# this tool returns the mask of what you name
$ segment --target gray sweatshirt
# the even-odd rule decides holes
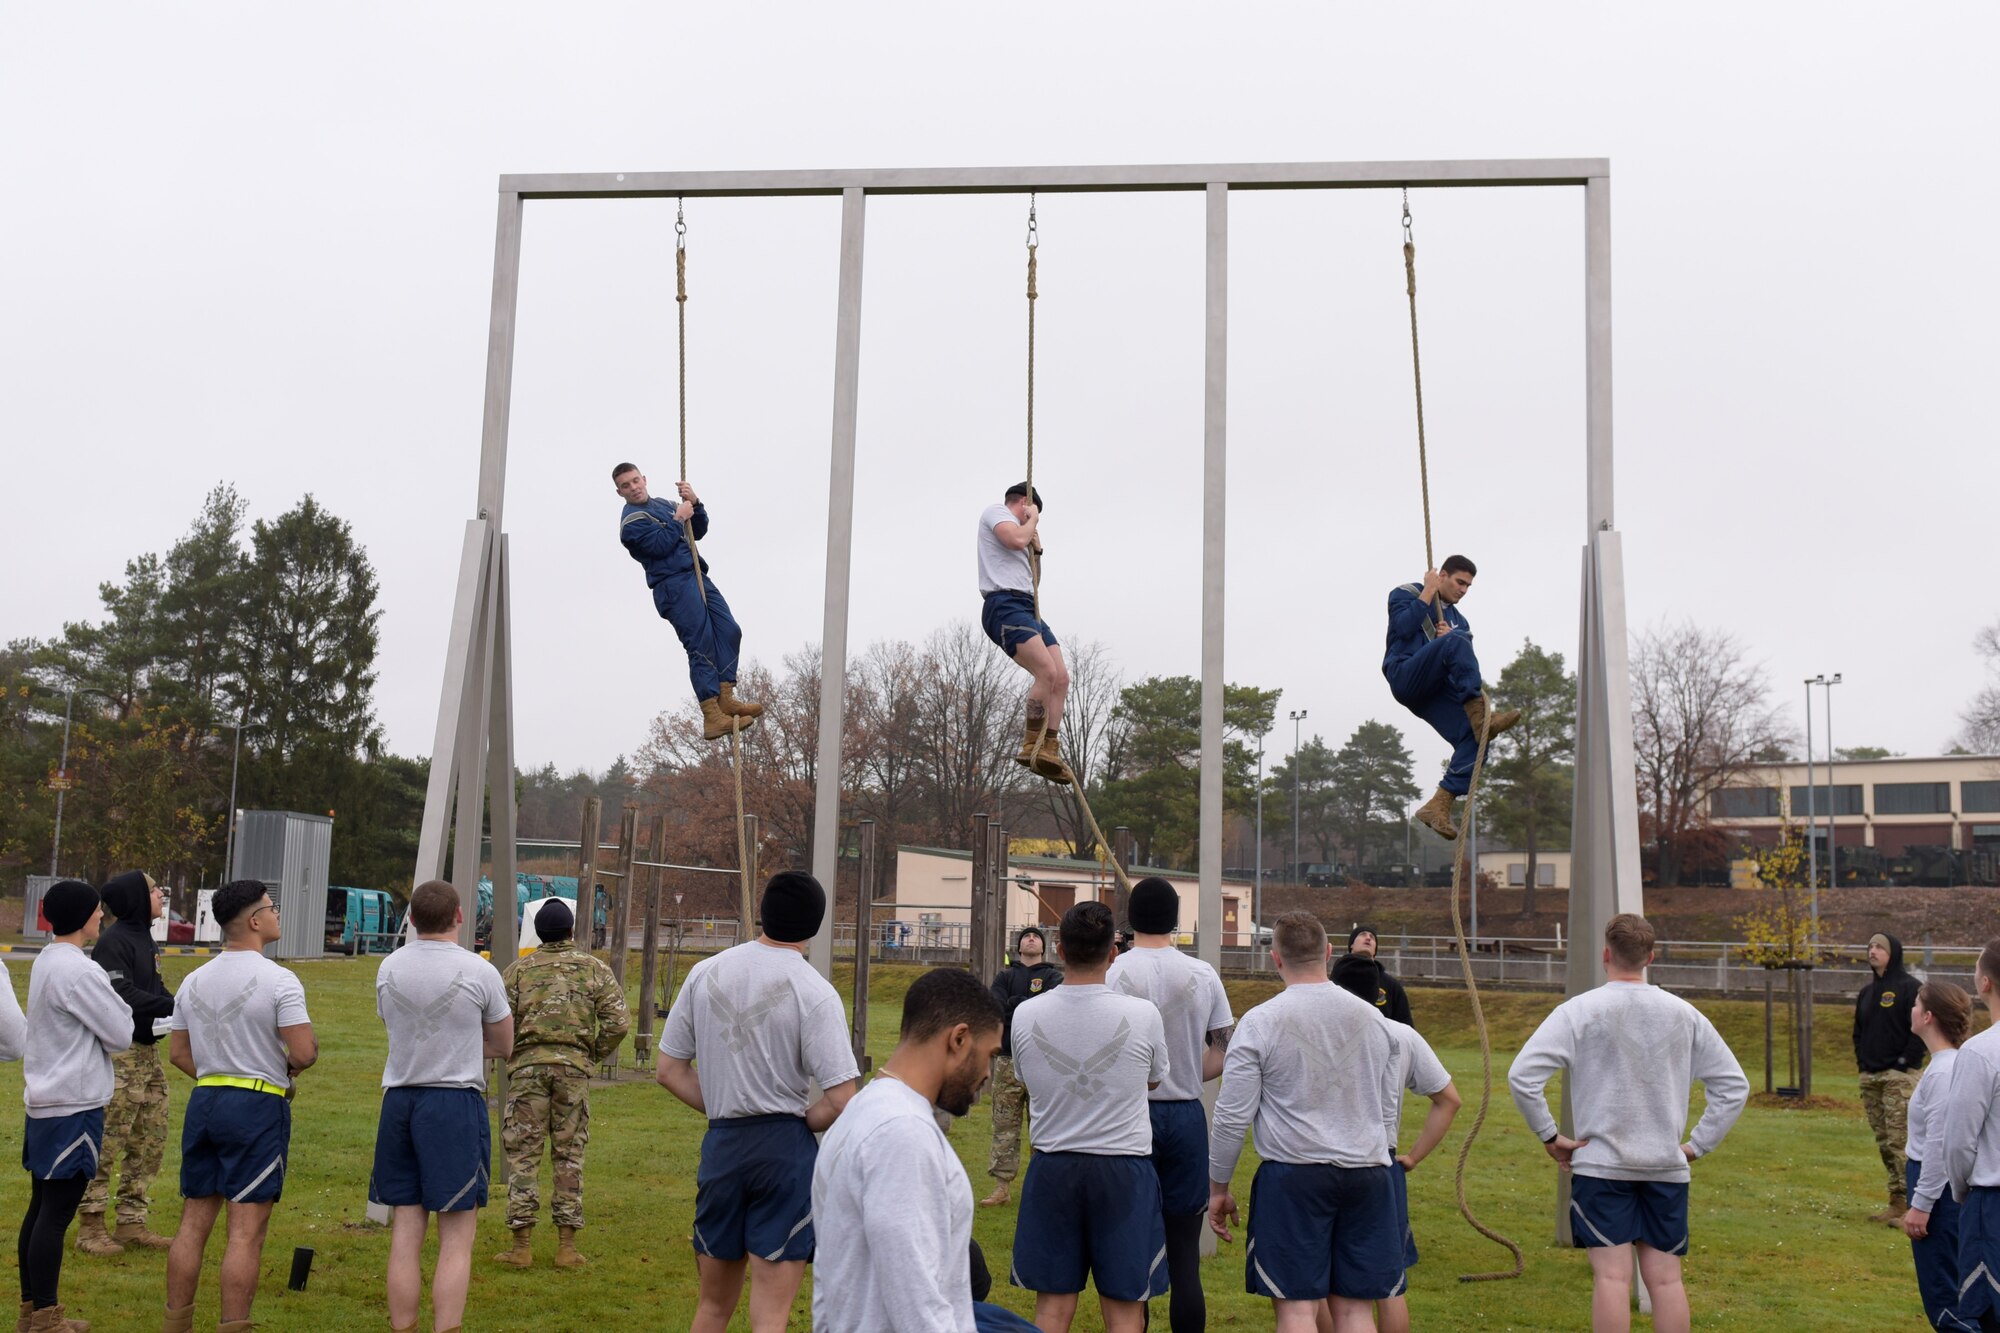
[[[76,945],[58,942],[47,945],[32,963],[27,1010],[28,1028],[23,1061],[27,1115],[32,1118],[53,1118],[102,1108],[109,1103],[115,1086],[110,1054],[129,1049],[135,1033],[131,1008],[116,993],[106,972]]]
[[[1963,1202],[1969,1187],[2000,1187],[2000,1024],[1988,1028],[1964,1042],[1952,1067],[1943,1113],[1942,1153],[1953,1199]]]
[[[0,1062],[20,1060],[24,1052],[26,1029],[25,1017],[4,962],[0,962]]]
[[[1693,1081],[1704,1084],[1707,1108],[1688,1140],[1698,1157],[1716,1149],[1747,1103],[1749,1083],[1736,1059],[1710,1021],[1689,1003],[1646,983],[1612,981],[1562,1003],[1548,1016],[1516,1057],[1509,1072],[1510,1091],[1530,1130],[1546,1143],[1558,1129],[1543,1091],[1555,1073],[1566,1070],[1577,1139],[1589,1141],[1572,1156],[1575,1173],[1601,1179],[1686,1182],[1691,1174],[1681,1146]]]

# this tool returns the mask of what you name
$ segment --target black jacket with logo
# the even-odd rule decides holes
[[[151,935],[150,892],[142,876],[134,872],[107,881],[101,893],[107,913],[116,914],[116,921],[102,931],[90,957],[107,972],[114,989],[133,1011],[135,1044],[150,1045],[158,1043],[153,1030],[155,1019],[172,1015],[174,1002],[159,974],[157,963],[158,946]]]
[[[1373,956],[1349,953],[1335,959],[1331,974],[1332,981],[1375,1004],[1386,1017],[1413,1027],[1411,1012],[1406,992],[1397,979],[1387,973]]]
[[[1060,984],[1063,974],[1057,965],[1046,962],[1030,967],[1011,959],[991,984],[992,993],[1002,1006],[1006,1019],[1000,1055],[1011,1058],[1011,1024],[1015,1009],[1023,1002]]]
[[[1911,1009],[1921,983],[1904,969],[1902,944],[1894,937],[1889,937],[1889,961],[1882,975],[1871,980],[1857,996],[1853,1040],[1858,1069],[1863,1073],[1893,1070],[1916,1070],[1922,1066],[1926,1052],[1924,1041],[1911,1030]]]

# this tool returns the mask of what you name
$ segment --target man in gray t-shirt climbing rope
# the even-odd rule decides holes
[[[1059,752],[1058,729],[1069,686],[1069,674],[1055,633],[1039,615],[1033,559],[1039,558],[1041,497],[1026,481],[1008,487],[1002,503],[987,506],[980,515],[976,540],[979,589],[983,598],[982,627],[989,638],[1034,679],[1027,697],[1025,740],[1014,761],[1049,780],[1065,786],[1074,781]]]

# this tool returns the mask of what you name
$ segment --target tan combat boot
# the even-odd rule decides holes
[[[1036,774],[1058,785],[1073,785],[1074,778],[1060,754],[1057,725],[1051,723],[1044,733],[1042,743],[1033,759],[1031,767]]]
[[[252,1333],[255,1326],[252,1320],[246,1318],[240,1320],[224,1321],[218,1324],[218,1333]]]
[[[532,1224],[512,1229],[512,1248],[493,1256],[494,1260],[499,1263],[524,1269],[532,1267],[533,1261],[531,1242],[534,1228]]]
[[[16,1333],[29,1333],[33,1312],[33,1305],[31,1300],[21,1300]]]
[[[760,716],[766,711],[763,704],[738,699],[735,695],[735,682],[722,682],[720,686],[720,702],[723,712],[727,715],[748,718],[755,718]]]
[[[1040,749],[1042,737],[1047,729],[1047,724],[1044,718],[1031,713],[1026,720],[1021,750],[1014,756],[1014,762],[1024,767],[1032,769]]]
[[[170,1308],[165,1310],[162,1327],[162,1333],[192,1333],[194,1310],[194,1305],[191,1301],[187,1306],[178,1309]]]
[[[1519,709],[1511,709],[1492,714],[1489,721],[1485,696],[1481,695],[1469,700],[1463,705],[1476,737],[1480,735],[1483,725],[1485,729],[1484,734],[1489,741],[1513,727],[1519,720],[1521,715]]]
[[[1003,1180],[998,1183],[992,1193],[980,1201],[980,1207],[995,1207],[1005,1205],[1010,1199],[1009,1183]]]
[[[1458,830],[1452,820],[1455,796],[1440,787],[1429,801],[1415,812],[1415,818],[1446,840],[1455,840],[1458,836]]]
[[[77,1247],[80,1252],[96,1257],[112,1257],[124,1252],[125,1247],[106,1230],[104,1212],[80,1213]]]
[[[87,1321],[66,1318],[62,1304],[34,1310],[29,1326],[30,1333],[89,1333],[90,1325]]]
[[[555,1267],[568,1269],[584,1267],[587,1262],[586,1258],[576,1249],[575,1240],[578,1228],[570,1226],[558,1226],[559,1244],[554,1261]]]
[[[732,731],[741,732],[748,731],[755,719],[744,717],[733,717],[724,711],[719,697],[700,701],[704,724],[704,739],[714,740],[729,736]]]
[[[144,1221],[119,1222],[112,1238],[127,1248],[136,1247],[157,1250],[171,1249],[172,1240],[151,1231]]]

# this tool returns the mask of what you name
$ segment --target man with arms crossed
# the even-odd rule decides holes
[[[1170,1066],[1162,1017],[1155,1005],[1105,986],[1116,928],[1109,907],[1092,900],[1069,908],[1058,927],[1058,949],[1065,966],[1065,983],[1019,1006],[1012,1024],[1015,1070],[1030,1094],[1032,1154],[1022,1192],[1013,1245],[1012,1283],[1036,1292],[1035,1325],[1045,1333],[1068,1333],[1086,1278],[1095,1280],[1107,1333],[1131,1333],[1144,1327],[1146,1302],[1168,1289],[1160,1185],[1151,1163],[1152,1133],[1147,1094],[1169,1076]]]
[[[264,956],[261,949],[281,938],[280,915],[261,881],[240,879],[216,891],[211,911],[225,939],[223,952],[188,975],[177,998],[170,1041],[170,1062],[196,1081],[187,1103],[182,1140],[181,1190],[185,1203],[167,1262],[167,1301],[162,1333],[190,1333],[205,1247],[215,1223],[227,1206],[227,1241],[221,1268],[220,1333],[247,1333],[270,1214],[282,1194],[291,1128],[290,1102],[294,1077],[317,1061],[317,1046],[299,978]]]
[[[421,1252],[431,1214],[436,1213],[439,1247],[432,1287],[433,1327],[441,1333],[459,1328],[463,1317],[478,1210],[487,1203],[491,1149],[483,1059],[507,1059],[512,1051],[513,1021],[499,972],[486,960],[457,944],[462,915],[456,887],[435,879],[419,885],[410,896],[409,919],[417,937],[382,962],[377,977],[377,1009],[387,1029],[389,1048],[369,1198],[393,1209],[387,1280],[389,1313],[395,1333],[417,1328],[422,1285]]]
[[[1711,1022],[1690,1004],[1645,981],[1645,970],[1653,959],[1654,930],[1644,917],[1627,913],[1614,916],[1605,929],[1605,984],[1559,1004],[1532,1036],[1512,1063],[1508,1081],[1515,1103],[1549,1155],[1572,1176],[1570,1221],[1574,1245],[1589,1250],[1593,1274],[1592,1326],[1596,1333],[1620,1333],[1630,1327],[1633,1250],[1653,1306],[1653,1327],[1661,1333],[1686,1333],[1692,1318],[1680,1266],[1688,1247],[1689,1163],[1717,1148],[1747,1102],[1749,1080]],[[1554,1074],[1564,1071],[1578,1138],[1563,1136],[1543,1091]],[[1700,1121],[1683,1142],[1692,1082],[1704,1085],[1706,1108]]]
[[[1262,1160],[1253,1181],[1246,1253],[1246,1291],[1272,1298],[1278,1333],[1312,1333],[1320,1307],[1329,1306],[1337,1333],[1373,1330],[1372,1304],[1403,1289],[1403,1247],[1392,1174],[1393,1142],[1386,1122],[1397,1103],[1401,1066],[1398,1027],[1380,1018],[1373,1007],[1327,979],[1331,948],[1321,922],[1308,912],[1291,912],[1274,922],[1272,958],[1286,989],[1244,1015],[1230,1041],[1215,1109],[1211,1146],[1209,1224],[1225,1240],[1234,1239],[1227,1222],[1239,1215],[1231,1184],[1249,1130]]]
[[[1055,633],[1037,612],[1033,561],[1040,557],[1039,524],[1042,497],[1024,481],[1007,488],[1002,503],[986,506],[979,518],[977,537],[978,582],[983,601],[982,626],[988,637],[1034,678],[1027,697],[1024,741],[1014,761],[1052,782],[1068,786],[1074,779],[1059,755],[1058,730],[1070,679]]]
[[[761,935],[694,965],[675,999],[660,1041],[655,1078],[681,1101],[709,1118],[698,1170],[693,1238],[700,1283],[693,1333],[724,1333],[738,1304],[747,1271],[750,1278],[749,1314],[752,1333],[781,1333],[815,1246],[812,1191],[818,1132],[830,1128],[854,1094],[859,1076],[839,995],[803,956],[824,920],[827,895],[812,876],[787,870],[772,877],[761,896]],[[820,1100],[808,1103],[811,1082],[826,1090]]]
[[[1148,876],[1132,887],[1128,915],[1136,936],[1132,950],[1118,954],[1105,976],[1110,989],[1149,1001],[1160,1011],[1168,1046],[1169,1074],[1147,1097],[1152,1134],[1152,1163],[1160,1184],[1170,1296],[1169,1316],[1172,1333],[1197,1333],[1205,1327],[1206,1311],[1200,1276],[1200,1228],[1207,1209],[1208,1124],[1200,1084],[1219,1077],[1234,1021],[1223,985],[1213,967],[1174,948],[1179,902],[1177,891],[1166,879]]]
[[[963,1166],[933,1117],[934,1108],[963,1117],[986,1081],[1001,1036],[1001,1006],[975,976],[961,970],[941,968],[920,976],[905,995],[899,1045],[868,1086],[853,1098],[824,1139],[814,1168],[811,1195],[815,1224],[837,1239],[816,1257],[811,1326],[820,1333],[973,1333],[975,1326],[969,1256],[973,1214],[972,1187]]]

